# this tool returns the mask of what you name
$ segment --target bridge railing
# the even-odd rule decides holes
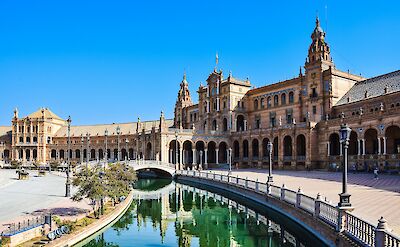
[[[175,169],[175,164],[167,163],[169,162],[164,162],[156,160],[134,160],[127,162],[132,165],[147,165],[152,166],[150,165],[159,166],[163,166]]]
[[[246,178],[241,178],[232,176],[213,173],[206,171],[184,170],[179,170],[175,173],[182,176],[195,177],[231,185],[277,199],[290,204],[310,214],[314,217],[323,221],[335,229],[336,231],[341,232],[363,246],[371,246],[380,247],[391,246],[400,247],[400,237],[390,232],[385,220],[381,218],[376,226],[326,201],[322,201],[319,194],[314,198],[303,194],[302,190],[295,191],[288,189],[284,186],[280,187],[272,184]]]

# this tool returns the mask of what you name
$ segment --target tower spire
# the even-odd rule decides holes
[[[218,52],[216,52],[215,59],[215,71],[216,71],[218,66],[219,60]]]

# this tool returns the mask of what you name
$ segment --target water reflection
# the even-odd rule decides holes
[[[110,228],[89,242],[86,246],[217,246],[306,246],[302,241],[295,238],[293,234],[286,230],[280,225],[259,214],[247,207],[220,195],[189,186],[164,180],[142,179],[137,185],[135,192],[135,199],[124,216]]]

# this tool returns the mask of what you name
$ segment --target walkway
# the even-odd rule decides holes
[[[349,191],[352,195],[350,199],[353,206],[355,207],[354,214],[376,225],[378,223],[378,219],[382,216],[387,220],[390,228],[400,236],[400,176],[388,175],[380,175],[378,180],[374,180],[372,174],[355,174],[349,173]],[[274,184],[281,186],[283,183],[289,189],[296,190],[300,187],[306,195],[315,196],[320,193],[322,197],[326,199],[336,205],[340,197],[338,195],[341,191],[341,173],[328,172],[306,171],[273,171]],[[250,169],[233,170],[232,175],[255,180],[257,178],[261,181],[266,181],[268,173],[266,170]],[[218,173],[222,173],[226,174],[227,170],[212,170]]]
[[[29,171],[31,176],[29,180],[17,180],[17,175],[14,170],[0,170],[0,232],[7,228],[7,223],[14,222],[39,215],[45,212],[51,212],[55,215],[59,215],[68,218],[73,218],[80,214],[85,214],[90,208],[87,201],[77,202],[73,202],[68,198],[64,197],[65,193],[65,177],[49,174],[43,177],[36,177],[37,171]]]

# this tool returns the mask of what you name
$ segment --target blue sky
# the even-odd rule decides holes
[[[182,75],[186,69],[193,100],[197,101],[196,91],[200,83],[204,81],[215,66],[215,52],[219,53],[219,66],[227,76],[230,70],[235,77],[244,78],[248,77],[256,87],[295,77],[305,60],[317,12],[325,29],[335,64],[340,69],[369,77],[399,69],[400,44],[400,1],[238,1],[80,1],[76,0],[62,1],[36,1],[2,0],[0,6],[0,84],[1,88],[0,125],[10,125],[13,110],[16,106],[23,116],[43,107],[48,107],[61,117],[71,116],[74,124],[110,123],[135,121],[139,115],[143,120],[158,119],[162,109],[168,117],[173,117],[173,109]]]

